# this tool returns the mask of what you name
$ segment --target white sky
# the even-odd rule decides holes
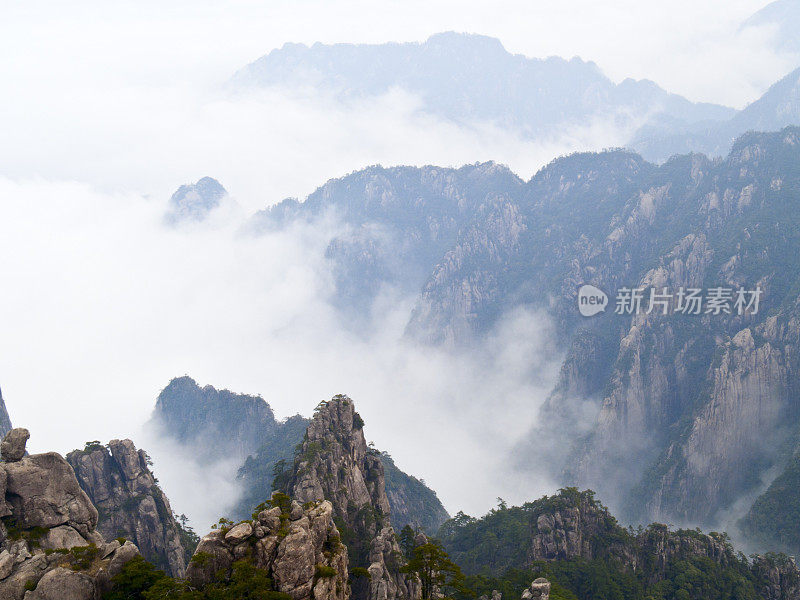
[[[558,154],[577,148],[617,145],[623,133],[596,122],[556,140],[530,142],[486,126],[467,131],[417,113],[417,99],[398,91],[359,106],[341,106],[273,91],[233,100],[219,86],[240,67],[284,43],[420,41],[439,31],[454,30],[497,36],[509,50],[536,57],[556,55],[594,60],[612,79],[647,78],[689,98],[742,107],[797,64],[796,58],[769,51],[769,30],[738,32],[739,23],[767,3],[762,0],[487,2],[411,0],[396,1],[174,2],[54,2],[0,0],[0,383],[14,422],[32,429],[32,449],[66,451],[90,439],[133,435],[170,377],[188,373],[203,383],[264,395],[281,415],[310,411],[320,398],[349,392],[363,408],[370,435],[409,471],[428,480],[453,510],[485,511],[498,494],[516,502],[547,488],[546,483],[500,480],[491,460],[502,454],[511,432],[524,432],[555,373],[553,365],[526,344],[549,345],[547,325],[540,316],[523,316],[527,341],[500,331],[495,339],[497,357],[521,347],[540,371],[533,385],[521,375],[528,368],[513,361],[490,365],[497,377],[476,371],[468,357],[420,356],[397,342],[406,313],[385,309],[393,339],[352,340],[333,320],[326,303],[330,289],[320,265],[327,232],[301,232],[255,241],[237,239],[235,225],[246,213],[289,196],[304,196],[326,180],[374,163],[458,165],[491,158],[508,164],[525,178]],[[165,201],[176,187],[206,175],[217,177],[236,200],[215,222],[199,229],[169,233],[160,224]],[[406,397],[438,429],[450,427],[432,449],[470,466],[485,460],[486,469],[467,478],[416,453],[396,425]],[[485,424],[480,415],[481,401],[495,406],[501,417]],[[460,393],[473,402],[448,422],[445,412],[460,404]],[[481,434],[494,450],[469,444]],[[465,372],[478,372],[481,382],[463,376]]]

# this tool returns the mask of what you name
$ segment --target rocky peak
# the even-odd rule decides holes
[[[30,433],[24,429],[12,429],[3,440],[0,468],[0,597],[4,600],[54,600],[68,598],[72,600],[95,600],[110,589],[110,580],[139,551],[133,543],[114,540],[108,544],[96,529],[98,513],[87,495],[80,487],[72,468],[62,456],[53,452],[26,456],[25,447]]]
[[[363,433],[363,421],[354,408],[352,401],[345,396],[335,396],[331,401],[320,404],[309,426],[300,452],[295,460],[296,470],[291,485],[292,496],[303,502],[327,499],[331,501],[337,515],[347,516],[349,507],[371,506],[380,518],[375,527],[388,520],[390,509],[385,490],[384,472],[379,453],[368,449]]]
[[[88,443],[84,450],[73,451],[67,456],[67,460],[73,468],[78,482],[98,509],[100,516],[97,529],[107,538],[123,537],[132,541],[138,546],[144,557],[175,577],[183,577],[186,567],[187,556],[193,549],[188,539],[181,535],[182,531],[174,516],[169,502],[149,468],[150,462],[145,450],[137,450],[132,441],[126,440],[111,440],[106,447],[94,442]]]
[[[4,436],[11,430],[12,426],[3,398],[2,394],[2,390],[0,390],[0,436]]]
[[[348,549],[351,568],[369,571],[369,577],[356,577],[353,583],[353,597],[358,599],[385,600],[396,598],[414,598],[418,596],[415,582],[401,574],[398,559],[402,554],[389,519],[390,508],[385,489],[385,475],[379,452],[367,447],[363,432],[363,420],[355,410],[352,400],[346,396],[338,395],[318,406],[295,460],[286,487],[288,493],[301,502],[318,502],[326,499],[331,502],[333,513]]]
[[[167,437],[182,445],[189,446],[198,460],[216,460],[224,458],[238,457],[242,460],[258,450],[267,438],[279,426],[269,405],[262,397],[234,393],[225,389],[217,389],[209,385],[201,387],[190,376],[173,378],[159,394],[154,411],[148,426],[156,430],[157,435]]]
[[[206,218],[209,212],[218,206],[227,193],[224,187],[216,180],[210,177],[203,177],[195,183],[180,186],[169,200],[170,210],[167,216],[167,221],[174,224],[183,221],[200,221]]]

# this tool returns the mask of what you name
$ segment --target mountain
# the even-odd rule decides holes
[[[736,138],[750,131],[775,131],[787,126],[800,125],[800,69],[796,69],[771,86],[763,96],[746,107],[727,120],[697,125],[644,125],[631,139],[628,145],[649,160],[661,162],[676,154],[691,152],[701,152],[713,156],[723,156],[729,152]]]
[[[96,442],[89,442],[83,450],[76,450],[68,454],[66,458],[73,470],[80,486],[87,494],[99,513],[97,529],[106,539],[122,537],[134,543],[145,558],[174,577],[184,577],[187,563],[193,552],[197,542],[190,531],[183,528],[174,516],[169,502],[149,468],[150,460],[143,450],[137,450],[131,440],[111,440],[106,447]]]
[[[6,433],[12,429],[12,425],[2,394],[2,390],[0,390],[0,436],[5,436]]]
[[[227,390],[218,390],[208,385],[202,388],[190,377],[184,376],[172,379],[159,395],[148,426],[159,434],[194,450],[198,459],[205,461],[215,461],[233,457],[242,462],[251,454],[258,450],[268,437],[276,434],[281,427],[268,403],[262,397],[234,393]]]
[[[509,53],[496,38],[448,32],[434,35],[422,43],[392,43],[376,45],[327,44],[287,44],[254,61],[235,74],[232,83],[237,88],[277,86],[314,89],[335,94],[344,99],[374,97],[398,87],[420,97],[422,111],[461,124],[492,123],[526,137],[560,136],[565,129],[580,127],[597,118],[609,120],[621,127],[636,127],[641,120],[657,119],[693,123],[730,118],[734,111],[722,106],[690,102],[679,96],[667,93],[652,82],[628,79],[617,85],[608,79],[594,63],[575,58],[568,60],[557,57],[535,59]]]
[[[771,27],[775,33],[773,40],[774,44],[777,49],[785,52],[800,53],[800,42],[796,34],[800,26],[800,2],[796,0],[778,0],[769,4],[754,14],[741,25],[743,29],[750,27]]]
[[[212,386],[201,387],[188,376],[173,379],[159,395],[153,415],[149,424],[161,436],[189,449],[201,464],[233,458],[241,465],[231,473],[231,479],[236,478],[244,491],[233,512],[234,518],[243,518],[251,513],[254,507],[270,497],[277,468],[292,462],[310,424],[310,420],[297,414],[283,421],[277,421],[268,403],[259,396],[250,396],[216,389]],[[393,511],[397,511],[400,525],[413,524],[427,530],[435,530],[449,516],[434,492],[417,479],[400,471],[388,455],[382,454],[381,459],[390,474],[389,500]]]
[[[593,492],[567,488],[554,495],[515,507],[501,506],[479,519],[460,514],[442,526],[439,535],[452,558],[470,575],[464,583],[478,594],[500,589],[505,597],[518,594],[518,590],[537,576],[545,576],[563,596],[589,600],[597,598],[723,598],[780,599],[797,597],[800,592],[800,571],[790,558],[777,556],[754,556],[751,562],[736,552],[724,533],[705,534],[697,530],[671,530],[666,525],[655,523],[635,531],[621,527],[607,509],[595,499]]]
[[[416,597],[418,583],[411,577],[402,573],[397,558],[402,554],[391,523],[391,510],[386,492],[383,465],[379,452],[367,447],[363,432],[364,423],[349,397],[339,395],[319,404],[293,462],[275,481],[281,481],[284,493],[302,503],[329,501],[332,506],[332,513],[343,542],[347,547],[351,572],[368,573],[368,576],[356,577],[352,584],[352,598],[359,600],[412,599]]]
[[[218,207],[221,201],[227,194],[225,188],[215,179],[208,177],[203,177],[195,183],[182,185],[174,192],[169,201],[169,210],[166,216],[167,223],[174,224],[185,221],[202,221],[214,208]]]
[[[369,237],[373,228],[392,231],[382,252],[402,256],[406,248],[391,241],[419,237],[427,258],[442,252],[416,290],[417,301],[406,328],[408,339],[424,344],[477,345],[504,313],[523,306],[540,308],[553,320],[565,357],[560,376],[538,419],[543,425],[522,439],[514,457],[522,476],[545,465],[561,484],[593,488],[632,522],[663,521],[717,526],[724,520],[741,516],[773,476],[786,468],[795,451],[800,421],[796,402],[800,357],[800,272],[792,259],[800,247],[797,201],[800,179],[800,128],[788,128],[774,133],[750,133],[739,138],[723,160],[696,154],[678,156],[658,166],[627,150],[576,154],[555,160],[525,183],[495,165],[474,165],[466,171],[431,167],[386,169],[374,167],[328,183],[306,200],[266,214],[274,228],[319,213],[321,199],[348,225]],[[468,206],[458,216],[446,238],[429,236],[439,227],[425,228],[427,205],[418,201],[438,191],[441,181],[461,181],[466,172],[470,179],[455,190],[470,203],[445,197],[438,206]],[[679,288],[720,289],[731,291],[729,313],[689,315],[675,311]],[[645,303],[652,289],[673,291],[667,313],[615,314],[617,289],[642,287]],[[332,271],[351,271],[366,281],[393,280],[392,270],[377,261],[367,268],[350,253],[328,252]],[[588,282],[610,295],[610,309],[592,318],[582,317],[576,307],[578,287]],[[741,289],[743,294],[760,289],[760,310],[732,311],[733,295]],[[385,198],[393,214],[415,213],[414,220],[394,219],[376,198]],[[742,513],[731,516],[739,500],[748,503]],[[369,215],[364,207],[378,207]]]
[[[403,294],[415,294],[443,253],[453,245],[461,229],[475,218],[488,195],[520,188],[523,182],[506,167],[489,162],[452,169],[434,167],[372,167],[326,183],[301,203],[291,198],[253,216],[251,227],[256,232],[280,228],[298,220],[311,221],[332,213],[348,227],[330,242],[326,254],[332,265],[336,288],[335,303],[345,318],[357,328],[368,327],[372,303],[383,287],[389,285]]]
[[[738,526],[746,537],[752,544],[761,548],[769,548],[796,556],[800,551],[800,458],[796,453],[788,462],[784,469],[770,484],[766,491],[757,498],[745,516],[739,521]]]
[[[2,442],[2,460],[0,466],[0,597],[4,600],[52,600],[59,599],[92,600],[110,592],[113,580],[129,562],[139,556],[137,547],[129,541],[112,540],[108,543],[97,529],[98,513],[89,498],[79,485],[71,467],[62,456],[54,452],[28,455],[25,448],[30,435],[27,429],[17,428],[7,433]]]
[[[531,179],[524,195],[497,212],[496,219],[462,232],[462,241],[443,258],[424,287],[409,329],[436,341],[482,329],[512,303],[542,305],[546,296],[550,313],[571,341],[560,379],[540,418],[548,428],[530,437],[554,452],[541,457],[542,462],[564,465],[563,482],[592,487],[616,503],[624,489],[625,517],[712,524],[744,491],[755,489],[762,473],[785,460],[785,446],[797,426],[792,375],[797,367],[793,337],[800,333],[794,312],[799,271],[787,259],[800,245],[794,220],[798,172],[798,129],[769,134],[750,134],[738,140],[727,159],[715,162],[698,155],[678,157],[657,168],[631,153],[619,152],[574,156],[556,161]],[[577,287],[588,282],[613,295],[618,288],[763,288],[763,310],[755,314],[692,317],[675,313],[626,315],[607,312],[589,321],[575,310]],[[574,415],[597,411],[594,423],[582,430]],[[564,456],[564,431],[573,449]]]

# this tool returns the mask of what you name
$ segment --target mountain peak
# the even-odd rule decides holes
[[[182,185],[174,192],[169,201],[170,211],[167,216],[169,222],[174,223],[185,221],[201,221],[206,218],[209,212],[219,206],[222,199],[227,195],[227,191],[216,179],[209,177],[203,177],[195,183]]]

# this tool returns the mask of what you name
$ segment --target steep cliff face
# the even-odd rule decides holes
[[[12,429],[2,441],[2,460],[0,468],[0,598],[7,600],[52,600],[68,598],[72,600],[95,600],[110,587],[111,579],[139,551],[129,540],[121,545],[117,540],[107,543],[96,529],[98,513],[85,492],[81,489],[69,464],[57,452],[25,456],[25,446],[30,433],[24,429]]]
[[[505,166],[489,162],[452,169],[428,166],[419,168],[407,167],[386,168],[375,166],[327,183],[313,193],[303,202],[288,200],[257,215],[253,220],[255,229],[270,229],[297,221],[312,221],[332,216],[344,225],[344,231],[330,242],[326,255],[332,266],[336,287],[334,301],[341,312],[355,327],[365,327],[364,315],[369,315],[372,304],[383,286],[388,285],[404,294],[415,294],[433,268],[457,238],[462,227],[474,220],[499,190],[518,190],[523,182]]]
[[[333,520],[333,507],[329,501],[309,502],[305,507],[277,492],[269,502],[263,504],[251,519],[237,524],[227,523],[204,537],[199,544],[187,572],[187,580],[197,588],[228,580],[235,569],[238,561],[243,561],[265,572],[273,582],[276,590],[288,594],[294,600],[348,600],[350,593],[348,578],[348,555]]]
[[[97,530],[107,539],[122,537],[135,543],[144,557],[175,577],[184,577],[188,557],[194,549],[181,534],[181,528],[174,516],[168,499],[158,485],[149,468],[147,454],[142,450],[136,450],[132,440],[110,440],[107,446],[88,444],[85,450],[77,450],[67,455],[67,460],[74,470],[78,482],[99,512]]]
[[[697,155],[676,157],[658,168],[627,152],[569,156],[546,167],[517,193],[506,193],[508,207],[500,218],[469,224],[437,265],[423,288],[407,331],[413,336],[437,343],[471,343],[506,310],[522,304],[546,307],[567,342],[565,368],[538,421],[544,425],[528,436],[537,447],[519,446],[520,469],[535,452],[538,462],[556,466],[553,474],[566,484],[594,488],[633,520],[680,520],[714,525],[739,497],[756,489],[764,475],[787,460],[785,445],[796,433],[798,298],[799,271],[787,258],[800,247],[795,199],[800,182],[794,165],[800,158],[800,130],[790,128],[774,134],[749,134],[738,140],[727,159],[714,162]],[[762,290],[760,311],[731,312],[691,315],[676,313],[675,293],[681,288],[716,288]],[[576,311],[576,289],[587,282],[609,293],[611,305],[605,313],[587,320]],[[616,289],[644,288],[641,314],[614,314]],[[674,294],[666,315],[657,309],[645,315],[650,291],[665,288]]]
[[[159,395],[149,425],[159,434],[193,449],[199,460],[216,460],[224,458],[238,458],[242,461],[261,447],[265,440],[273,434],[278,426],[272,410],[266,401],[260,397],[234,393],[227,390],[218,390],[211,386],[200,387],[191,377],[184,376],[173,379]]]
[[[12,426],[2,394],[2,390],[0,390],[0,436],[4,437],[7,433],[11,430]]]
[[[761,590],[763,600],[790,600],[800,597],[800,572],[795,562],[794,558],[782,556],[757,556],[754,561],[752,571],[762,582]]]
[[[390,506],[386,495],[384,471],[379,452],[368,448],[363,433],[363,421],[354,408],[352,400],[345,396],[336,396],[331,400],[318,406],[285,484],[287,493],[300,502],[330,501],[336,521],[349,554],[351,568],[367,569],[369,577],[357,577],[353,585],[353,598],[376,600],[387,600],[397,598],[413,599],[418,595],[416,582],[400,573],[401,552],[390,521]]]

